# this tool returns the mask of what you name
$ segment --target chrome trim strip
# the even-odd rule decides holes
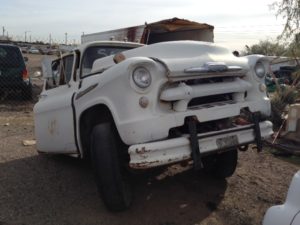
[[[86,94],[91,91],[98,86],[98,82],[97,84],[92,85],[87,88],[84,90],[77,93],[75,100],[77,100]]]
[[[186,73],[215,73],[226,72],[230,72],[241,71],[243,68],[240,66],[227,66],[225,63],[221,62],[208,62],[203,65],[204,66],[188,68],[183,71]]]

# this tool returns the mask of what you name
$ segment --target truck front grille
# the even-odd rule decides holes
[[[246,92],[252,88],[252,84],[238,77],[214,77],[210,78],[200,78],[192,80],[182,81],[174,83],[169,84],[163,89],[159,98],[163,101],[171,102],[175,111],[186,111],[186,110],[204,107],[207,108],[216,106],[224,104],[233,104],[239,101],[244,101],[244,97]]]

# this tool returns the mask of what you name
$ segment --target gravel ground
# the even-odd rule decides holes
[[[175,165],[158,176],[150,173],[135,176],[135,199],[132,208],[125,212],[119,213],[111,213],[107,211],[98,195],[91,167],[89,162],[65,156],[52,156],[38,155],[34,146],[23,146],[22,141],[34,139],[33,115],[31,111],[22,109],[21,111],[0,111],[0,225],[29,225],[52,224],[58,225],[69,224],[138,225],[142,224],[165,225],[255,225],[261,224],[266,209],[275,204],[283,203],[290,182],[294,174],[300,167],[273,157],[267,151],[258,154],[253,150],[239,153],[239,164],[235,174],[226,180],[215,180],[204,174],[196,174],[192,171],[188,171],[175,175],[181,168]]]

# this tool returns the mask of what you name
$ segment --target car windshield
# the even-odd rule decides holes
[[[12,68],[10,67],[16,68],[22,66],[22,56],[18,48],[11,46],[0,46],[0,66],[3,67]]]
[[[117,54],[117,53],[131,49],[133,48],[128,47],[110,47],[96,46],[92,46],[86,50],[83,57],[82,70],[82,76],[85,76],[91,73],[92,68],[94,61],[100,58],[108,56]]]

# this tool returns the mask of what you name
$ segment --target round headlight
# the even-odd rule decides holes
[[[151,75],[149,71],[146,68],[142,67],[137,67],[133,72],[133,80],[136,85],[141,88],[146,88],[150,86],[151,84]]]
[[[265,76],[266,70],[265,72],[265,68],[263,64],[264,63],[258,62],[257,62],[255,66],[255,71],[256,75],[260,78],[263,78]]]

